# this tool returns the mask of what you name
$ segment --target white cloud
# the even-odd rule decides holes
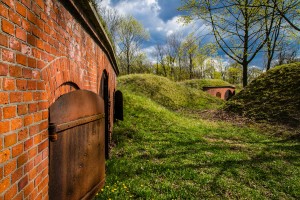
[[[120,14],[125,15],[130,15],[134,16],[137,20],[143,24],[144,28],[150,32],[150,40],[146,45],[153,45],[142,50],[149,55],[147,56],[151,57],[148,49],[152,49],[154,52],[154,47],[156,43],[162,43],[166,42],[161,40],[174,33],[179,33],[183,35],[183,37],[194,31],[194,35],[197,37],[200,35],[204,35],[211,31],[211,29],[199,20],[189,24],[190,25],[185,25],[180,19],[179,15],[175,16],[169,20],[165,21],[160,18],[160,12],[163,12],[162,8],[159,5],[158,0],[123,0],[119,2],[113,6],[110,0],[102,0],[101,4],[108,7],[116,9]],[[158,37],[161,41],[155,41]]]

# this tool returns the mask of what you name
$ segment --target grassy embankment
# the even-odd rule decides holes
[[[265,131],[261,131],[255,127],[240,126],[220,121],[215,122],[201,119],[197,119],[181,114],[186,109],[214,109],[220,107],[223,103],[218,99],[211,97],[200,91],[188,88],[163,78],[149,75],[132,75],[119,78],[119,89],[123,90],[125,120],[115,125],[113,139],[115,146],[112,150],[111,159],[107,161],[107,172],[106,185],[96,198],[101,199],[300,199],[300,141],[288,140],[285,135],[277,136]]]

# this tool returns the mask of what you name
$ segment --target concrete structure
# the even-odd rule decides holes
[[[108,78],[109,94],[112,106],[118,71],[113,49],[92,5],[88,0],[77,1],[73,0],[1,0],[0,5],[0,199],[8,200],[15,199],[48,199],[49,167],[48,108],[62,95],[78,89],[88,90],[100,95],[102,90],[101,79],[104,73]],[[110,132],[112,128],[113,116],[113,105],[110,110]]]
[[[230,98],[234,95],[235,95],[235,87],[233,86],[205,86],[207,87],[203,87],[203,91],[205,91],[212,95],[213,96],[215,96],[224,100],[228,100]]]

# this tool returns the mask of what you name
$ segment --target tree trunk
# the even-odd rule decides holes
[[[189,54],[189,61],[190,61],[189,65],[190,75],[190,79],[194,78],[193,77],[192,70],[193,66],[192,61],[192,54]]]
[[[130,74],[130,62],[129,57],[129,53],[127,50],[127,74]]]

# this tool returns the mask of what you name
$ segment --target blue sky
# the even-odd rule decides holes
[[[102,4],[115,9],[119,11],[120,14],[127,15],[131,15],[135,17],[145,28],[150,33],[150,37],[149,41],[145,42],[142,47],[144,52],[151,56],[151,54],[154,50],[156,44],[159,43],[164,44],[167,36],[173,33],[180,33],[184,35],[188,34],[194,30],[199,30],[194,34],[198,37],[201,37],[203,35],[207,35],[204,42],[213,41],[213,36],[209,34],[211,32],[209,27],[199,20],[193,23],[188,25],[184,25],[178,21],[180,17],[181,13],[177,10],[181,4],[181,0],[102,0]],[[261,67],[263,63],[261,55],[257,55],[259,56],[249,65],[253,65]],[[227,56],[225,56],[223,52],[219,50],[219,56],[221,56],[226,62],[230,61]]]

